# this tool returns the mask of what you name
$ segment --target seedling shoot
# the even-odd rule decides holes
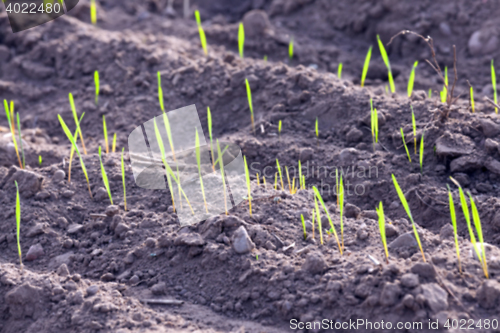
[[[371,56],[372,50],[372,46],[370,46],[366,55],[363,67],[361,79],[361,87],[364,87],[364,85],[366,77],[369,67]]]
[[[384,62],[388,70],[388,77],[391,93],[395,93],[395,86],[391,68],[388,56],[384,46],[381,40],[380,39],[379,35],[377,35],[377,39],[381,55]]]
[[[195,18],[197,23],[201,45],[206,56],[208,53],[207,49],[207,45],[206,36],[204,30],[201,23],[200,15],[198,10],[196,10],[195,13]]]
[[[239,24],[238,35],[238,48],[240,57],[243,58],[244,56],[244,49],[245,35],[243,22]]]

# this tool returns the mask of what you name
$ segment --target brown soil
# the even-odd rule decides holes
[[[422,322],[424,329],[403,332],[430,332],[428,321],[474,320],[475,332],[491,332],[495,329],[475,326],[479,319],[497,320],[500,309],[500,225],[498,181],[500,177],[500,120],[483,96],[492,97],[489,61],[499,58],[498,6],[492,1],[343,1],[311,0],[193,1],[192,7],[200,9],[210,53],[204,57],[194,19],[182,19],[182,2],[174,1],[175,14],[166,11],[167,1],[99,1],[97,28],[89,24],[89,4],[84,0],[69,14],[41,26],[13,34],[5,12],[0,14],[0,90],[4,99],[13,100],[21,118],[27,168],[20,171],[4,117],[0,117],[0,332],[290,332],[290,320],[309,322],[327,319],[339,324],[359,319],[389,322]],[[181,229],[168,192],[137,188],[130,168],[127,164],[128,211],[124,211],[119,153],[108,153],[104,158],[117,211],[103,191],[97,148],[103,143],[101,115],[106,115],[109,133],[117,133],[117,148],[125,147],[131,130],[162,112],[158,106],[156,72],[161,71],[165,104],[167,111],[195,103],[206,134],[206,106],[212,108],[215,137],[238,144],[250,163],[253,191],[253,217],[245,201],[229,212]],[[449,67],[452,80],[452,44],[457,46],[458,83],[455,95],[462,94],[446,120],[440,117],[448,108],[436,99],[443,83],[425,61],[431,55],[424,42],[404,35],[387,47],[399,94],[386,95],[387,73],[377,48],[376,33],[386,42],[403,28],[434,37],[439,65]],[[345,252],[341,257],[334,237],[326,234],[328,218],[322,217],[324,246],[312,231],[313,185],[321,189],[337,232],[341,230],[335,190],[335,168],[342,172],[347,194],[344,227]],[[477,259],[472,258],[468,229],[459,204],[458,192],[448,177],[453,176],[475,198],[485,237],[490,278],[487,282]],[[90,198],[78,160],[73,161],[71,184],[67,177],[70,147],[57,118],[58,113],[75,130],[67,93],[73,93],[79,114],[86,112],[81,126],[89,155],[85,156],[94,200]],[[276,158],[292,170],[301,159],[308,189],[291,195],[287,188],[273,190]],[[428,262],[423,262],[409,221],[392,183],[391,173],[396,176],[409,203]],[[459,272],[449,213],[447,183],[454,191],[463,274]],[[24,269],[19,268],[16,239],[14,179],[20,184],[22,213],[21,240]],[[381,200],[385,208],[390,258],[386,265],[375,210]],[[414,151],[410,103],[415,111],[418,142],[425,131],[425,148],[422,174]],[[373,151],[370,129],[370,97],[379,112],[380,142]],[[250,253],[236,254],[233,242],[244,226],[255,247]],[[375,46],[365,89],[359,86],[359,78],[368,46]],[[244,79],[252,86],[257,132],[252,133]],[[244,60],[237,55],[237,29],[245,14],[246,43]],[[413,61],[418,60],[414,97],[406,98],[406,84]],[[94,103],[93,71],[101,73],[101,94],[97,108]],[[475,87],[476,113],[470,113],[467,79]],[[403,127],[413,163],[408,163],[399,128]],[[293,60],[288,60],[288,43],[292,35],[296,44]],[[147,299],[177,301],[183,304],[150,304]],[[266,176],[267,186],[257,184],[256,173]],[[341,81],[336,76],[339,61],[345,65]],[[301,213],[307,221],[307,240],[303,236]],[[319,121],[319,139],[313,131],[316,117]],[[277,137],[279,119],[283,121],[281,136]],[[426,98],[429,87],[434,91],[432,99]]]

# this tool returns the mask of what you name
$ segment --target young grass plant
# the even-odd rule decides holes
[[[20,120],[19,115],[19,113],[16,114],[17,122],[18,133],[19,139],[20,147],[22,158],[22,168],[25,169],[25,155],[23,147],[22,137]]]
[[[115,153],[116,149],[116,143],[117,135],[118,134],[114,133],[112,143],[112,153]]]
[[[207,107],[207,118],[209,135],[210,143],[210,147],[212,162],[212,167],[213,171],[215,171],[214,154],[213,144],[212,127],[212,118],[211,114],[210,107]]]
[[[43,156],[39,155],[39,166],[43,165],[42,164],[42,157]]]
[[[279,174],[281,186],[281,190],[284,190],[284,185],[282,177],[282,173],[278,159],[276,159],[276,163]]]
[[[423,168],[424,150],[424,138],[425,130],[422,134],[420,144],[419,161],[421,173],[423,174]]]
[[[343,221],[344,210],[345,190],[344,192],[343,178],[341,174],[340,179],[340,183],[338,197],[339,197],[339,201],[340,221],[341,235],[341,239],[342,253],[344,249],[344,235],[343,237],[344,232]]]
[[[251,121],[253,133],[255,134],[254,116],[254,112],[253,107],[251,90],[250,85],[248,79],[245,79],[247,94],[248,103],[251,115]]]
[[[409,99],[410,98],[412,94],[414,85],[415,71],[418,64],[418,61],[415,61],[415,63],[414,63],[410,74],[407,90]]]
[[[476,205],[472,196],[470,192],[468,192],[468,194],[470,201],[473,219],[475,227],[478,237],[478,239],[481,245],[482,258],[481,262],[484,274],[488,280],[489,276],[486,257],[485,245],[483,235],[482,228],[478,211]]]
[[[407,201],[405,196],[400,187],[394,174],[392,174],[392,178],[394,186],[397,192],[399,198],[412,224],[413,229],[416,240],[423,258],[423,261],[426,262],[425,254],[424,253],[416,226],[416,225],[413,218]]]
[[[94,25],[96,25],[97,19],[96,8],[96,4],[95,0],[90,0],[90,15],[91,23]]]
[[[159,70],[157,73],[157,75],[158,91],[158,95],[160,107],[163,112],[165,112],[164,106],[163,93],[162,87],[161,84],[161,75]]]
[[[317,218],[318,228],[320,235],[320,242],[322,246],[324,244],[322,232],[322,224],[321,219],[320,212],[317,200],[317,197],[315,197],[315,207]],[[313,221],[313,226],[314,224],[314,219]]]
[[[395,86],[391,68],[388,56],[384,46],[381,40],[380,39],[379,35],[377,35],[377,39],[381,55],[384,62],[388,70],[388,76],[391,93],[395,93]]]
[[[246,156],[244,156],[245,175],[248,193],[249,212],[249,215],[252,216],[251,193],[251,188],[250,177],[248,167],[246,160]]]
[[[80,124],[77,119],[77,127],[75,135],[75,137],[73,137],[69,129],[60,115],[58,115],[58,118],[63,130],[70,141],[74,149],[77,153],[79,157],[81,167],[86,179],[89,193],[91,198],[93,198],[91,190],[87,171],[84,162],[77,145],[76,144],[76,138],[79,132],[81,132],[80,128]],[[82,117],[83,119],[83,114]]]
[[[369,67],[372,51],[372,46],[370,46],[366,55],[363,67],[361,79],[361,87],[364,87],[364,83],[366,78]]]
[[[289,43],[289,47],[288,51],[289,55],[289,59],[292,60],[294,53],[294,40],[292,36]]]
[[[18,159],[19,165],[22,170],[23,166],[19,153],[17,142],[15,135],[15,130],[13,117],[10,112],[8,103],[4,98],[4,106],[11,134],[12,139],[16,153]],[[11,106],[13,105],[11,102]]]
[[[456,219],[456,215],[453,197],[452,194],[450,187],[447,184],[448,191],[449,203],[450,217],[452,222],[454,233],[454,238],[456,251],[460,273],[462,274],[462,269],[460,257],[460,252],[458,240],[458,236]]]
[[[95,103],[97,106],[98,102],[98,99],[100,91],[100,87],[99,72],[96,70],[94,73],[95,92]]]
[[[207,205],[206,198],[204,190],[203,181],[201,170],[201,163],[200,146],[200,142],[198,132],[196,128],[195,135],[195,143],[196,155],[198,170],[200,182],[200,186],[204,202],[205,210],[206,208],[206,212],[208,215],[208,207]]]
[[[494,62],[492,58],[491,63],[491,73],[492,85],[494,97],[494,103],[498,105],[497,94],[496,79],[496,75],[494,66]],[[495,107],[495,113],[498,113],[498,109],[499,108]]]
[[[440,93],[440,98],[442,103],[446,103],[447,102],[448,90],[447,92],[448,82],[448,72],[447,67],[445,67],[444,72],[444,84],[443,88]]]
[[[71,147],[69,162],[68,165],[68,183],[71,183],[71,177],[72,163],[75,151],[75,149],[73,145]],[[77,141],[79,130],[80,132],[80,128],[78,125],[76,131],[75,129],[75,133],[73,136],[73,140],[74,138],[75,142]],[[80,124],[85,114],[84,112],[77,123]]]
[[[378,141],[378,116],[377,109],[373,108],[373,104],[371,99],[370,98],[371,114],[371,128],[373,147],[373,151],[377,150],[376,149],[375,146]]]
[[[338,245],[339,251],[342,256],[343,252],[343,248],[340,243],[334,226],[328,210],[326,206],[318,189],[314,186],[312,188],[315,194],[315,199],[317,199],[321,204],[328,218],[331,229],[331,231],[333,231],[336,241]],[[318,215],[318,221],[322,220],[319,218],[319,213]],[[321,228],[320,231],[321,233]]]
[[[103,132],[105,143],[106,150],[106,154],[109,154],[109,146],[107,128],[105,117],[105,115],[103,115]]]
[[[432,91],[431,87],[428,91],[428,98],[431,99],[432,97]]]
[[[378,217],[378,222],[380,234],[383,245],[386,258],[386,262],[388,265],[389,261],[388,260],[389,256],[386,237],[385,224],[385,218],[382,201],[380,201],[378,209],[376,206],[376,210]]]
[[[304,189],[305,187],[303,186],[302,179],[302,173],[301,162],[299,159],[298,164],[299,180],[299,187],[300,189]]]
[[[282,120],[279,120],[278,129],[278,133],[279,139],[280,139],[282,127]]]
[[[127,205],[126,186],[125,170],[124,161],[124,154],[125,148],[122,148],[121,160],[121,164],[122,182],[123,186],[124,202],[124,210],[127,211]]]
[[[102,161],[101,146],[99,146],[98,152],[101,170],[101,174],[103,181],[105,187],[109,197],[111,204],[112,205],[113,205],[113,201],[108,178]]]
[[[470,86],[469,93],[471,109],[472,113],[475,113],[475,108],[474,93],[473,88],[474,87]]]
[[[413,132],[414,144],[415,156],[417,153],[417,138],[416,125],[416,121],[414,113],[413,107],[411,104],[412,116],[412,126]]]
[[[411,157],[405,141],[405,135],[403,131],[403,128],[400,128],[401,135],[403,143],[408,159],[411,165]]]
[[[315,127],[315,132],[317,145],[319,145],[319,124],[318,119],[316,116]]]
[[[69,99],[70,105],[75,123],[76,126],[79,127],[80,121],[79,123],[78,118],[74,101],[72,93],[69,93]],[[87,155],[85,144],[82,133],[81,129],[81,127],[79,131],[79,135],[81,142],[84,155]],[[76,144],[76,140],[75,138],[75,142]]]
[[[342,63],[339,63],[337,73],[338,78],[340,81],[342,73],[343,65]]]
[[[200,15],[198,10],[197,9],[194,13],[198,28],[201,45],[206,56],[208,53],[207,49],[207,45],[206,36],[204,30],[201,23]]]
[[[15,209],[16,221],[16,230],[17,242],[18,252],[20,263],[21,270],[23,269],[22,258],[22,254],[20,242],[20,235],[21,215],[20,198],[19,189],[17,181],[15,181],[16,191],[16,205]]]
[[[304,236],[304,240],[308,239],[307,238],[306,225],[303,214],[301,214],[301,221],[302,223]]]
[[[243,22],[239,24],[238,35],[238,44],[239,54],[242,59],[244,56],[244,47],[245,35]]]

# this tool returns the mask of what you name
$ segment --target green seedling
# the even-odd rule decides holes
[[[72,163],[75,151],[75,149],[73,145],[71,147],[69,162],[68,165],[68,184],[72,183],[71,182],[71,177]],[[78,137],[78,133],[80,129],[80,128],[78,125],[73,136],[73,137],[76,143]],[[85,114],[84,112],[77,123],[80,124]]]
[[[93,198],[91,190],[87,171],[81,154],[76,143],[76,138],[78,134],[81,130],[80,129],[80,121],[79,123],[77,119],[77,127],[74,138],[69,129],[60,115],[58,115],[58,118],[63,130],[70,141],[73,147],[73,148],[77,153],[79,157],[81,167],[86,179],[89,193],[91,198]],[[83,114],[82,117],[83,119]]]
[[[97,106],[98,102],[98,99],[100,91],[100,87],[99,72],[96,70],[94,73],[95,92],[95,103]]]
[[[474,87],[470,86],[470,101],[472,113],[475,113],[475,108],[474,93],[473,88]]]
[[[388,56],[384,46],[381,40],[380,39],[379,35],[377,35],[377,39],[381,55],[384,62],[388,70],[388,76],[391,93],[395,93],[395,86],[393,77],[392,73]]]
[[[16,153],[18,159],[19,165],[22,170],[23,166],[19,153],[17,142],[15,135],[15,128],[13,120],[13,117],[9,109],[8,103],[4,98],[4,106],[7,118],[11,133],[11,135]],[[11,109],[13,109],[13,104],[11,101]]]
[[[392,174],[392,179],[396,190],[400,200],[406,212],[412,223],[413,231],[423,258],[423,261],[426,262],[425,254],[424,253],[416,226],[416,223],[415,223],[413,218],[407,201],[404,194],[401,189],[394,174]]]
[[[423,168],[424,150],[424,138],[425,130],[422,134],[420,144],[419,161],[421,172],[423,175]]]
[[[260,186],[260,184],[259,173],[256,173],[256,175],[257,185]]]
[[[105,117],[105,115],[103,115],[103,133],[105,142],[106,150],[106,154],[109,154],[109,146],[107,128]]]
[[[242,59],[244,56],[244,49],[245,35],[243,22],[239,24],[238,35],[238,44],[239,54]]]
[[[341,234],[341,238],[342,252],[344,249],[344,229],[343,225],[344,205],[345,195],[342,175],[341,174],[340,179],[339,193],[338,195],[339,201],[340,221]]]
[[[201,45],[206,56],[208,53],[207,49],[207,45],[206,36],[204,30],[201,23],[200,15],[198,10],[197,9],[194,13],[198,28]]]
[[[285,169],[287,177],[288,184],[290,193],[293,194],[293,191],[292,186],[290,182],[290,179],[288,169],[286,165],[285,168]]]
[[[371,128],[373,147],[373,151],[375,151],[375,146],[377,142],[378,144],[378,113],[376,108],[373,108],[372,100],[370,98],[371,114]]]
[[[418,61],[415,61],[415,62],[413,65],[410,75],[408,83],[407,91],[408,93],[408,97],[411,97],[413,90],[414,85],[415,71],[418,64]]]
[[[306,226],[303,214],[301,214],[301,220],[303,228],[304,238],[305,241],[307,238]]]
[[[256,255],[256,261],[260,260],[259,259],[259,257],[257,253]]]
[[[315,132],[317,145],[319,145],[319,126],[318,117],[316,117],[315,126]]]
[[[112,143],[112,153],[115,153],[116,149],[116,143],[117,135],[118,134],[114,133]]]
[[[417,153],[417,138],[416,125],[416,121],[414,113],[413,107],[411,104],[412,116],[412,126],[413,132],[414,144],[415,156]]]
[[[317,198],[321,204],[326,214],[329,221],[330,227],[331,225],[331,230],[329,231],[333,231],[336,241],[338,245],[341,256],[343,253],[343,248],[342,248],[337,235],[336,230],[334,226],[328,210],[324,202],[320,193],[316,187],[314,186],[312,187],[315,194],[315,198]]]
[[[491,75],[492,83],[494,98],[494,103],[497,104],[498,104],[497,97],[496,76],[496,75],[494,67],[494,62],[492,58],[491,63]],[[498,113],[498,109],[499,108],[495,107],[495,113]]]
[[[113,205],[113,201],[109,184],[109,182],[102,160],[101,150],[101,146],[99,146],[98,152],[101,170],[101,174],[103,181],[105,187],[109,197],[111,204],[112,205]]]
[[[292,60],[294,52],[294,40],[292,36],[289,43],[289,47],[288,51],[289,55],[289,59]]]
[[[161,75],[159,70],[157,73],[157,75],[158,91],[158,95],[160,107],[163,112],[165,112],[164,106],[163,93],[162,87],[161,84]]]
[[[263,58],[263,61],[266,62],[268,61],[268,57],[266,54]]]
[[[447,183],[449,201],[449,205],[450,215],[453,227],[454,233],[454,238],[459,268],[460,273],[462,274],[462,269],[460,257],[460,252],[458,240],[458,235],[456,219],[456,214],[455,209],[454,202],[451,190],[448,184]]]
[[[211,114],[210,107],[207,107],[207,116],[208,128],[209,132],[210,146],[212,161],[212,168],[214,172],[215,170],[214,155],[212,129],[212,118]]]
[[[468,192],[468,194],[470,201],[473,219],[479,242],[481,243],[482,258],[481,262],[484,274],[487,279],[489,278],[488,268],[487,265],[486,254],[483,235],[481,223],[478,211],[476,205],[470,192]]]
[[[254,117],[254,112],[253,107],[251,90],[250,85],[248,81],[248,79],[245,79],[247,94],[248,103],[251,115],[251,119],[252,129],[255,135]]]
[[[281,132],[282,128],[282,120],[279,120],[278,128],[278,132],[279,138],[280,139]]]
[[[250,177],[246,160],[246,156],[244,156],[245,175],[248,193],[249,212],[249,215],[252,216],[251,196],[251,188]]]
[[[223,185],[224,201],[225,205],[225,209],[226,215],[228,215],[226,191],[225,179],[224,170],[224,164],[222,159],[223,153],[222,155],[218,139],[216,139],[217,148],[218,152],[218,156],[221,173],[221,176]]]
[[[125,148],[122,148],[121,161],[122,182],[123,186],[124,200],[124,210],[127,211],[127,202],[126,197],[127,199],[126,192],[125,170],[124,161],[124,154]]]
[[[447,101],[447,96],[448,78],[448,72],[447,67],[445,67],[444,72],[444,84],[443,88],[440,93],[441,102],[444,103],[448,102]]]
[[[337,195],[337,208],[339,205],[339,180],[338,173],[338,169],[337,167],[335,172],[336,182],[336,192],[335,192]]]
[[[372,46],[370,46],[366,55],[363,67],[361,79],[361,87],[364,87],[364,85],[366,77],[369,67],[372,51]]]
[[[20,147],[22,158],[22,168],[25,169],[25,155],[23,147],[22,137],[20,120],[19,115],[19,113],[16,113],[17,123],[18,132]]]
[[[378,217],[378,222],[380,234],[383,245],[386,258],[386,263],[388,264],[389,263],[388,258],[389,258],[389,254],[387,246],[386,234],[385,227],[385,218],[382,201],[380,201],[378,209],[376,206],[376,210]]]
[[[200,182],[200,185],[203,197],[206,212],[208,215],[208,208],[206,200],[205,192],[204,191],[203,180],[201,170],[201,165],[200,146],[200,142],[198,132],[196,128],[195,127],[196,132],[195,133],[195,139],[196,155],[198,170]]]
[[[96,5],[95,0],[91,0],[90,3],[90,13],[91,23],[94,25],[96,25],[97,19],[96,9]]]
[[[343,65],[342,63],[339,63],[337,73],[337,75],[340,81],[342,73]]]
[[[21,217],[21,213],[20,198],[19,189],[17,181],[15,181],[16,189],[16,213],[15,211],[16,219],[16,231],[17,241],[18,253],[20,262],[21,270],[23,269],[22,258],[22,254],[20,242],[20,233]]]
[[[284,185],[282,177],[282,173],[278,159],[276,159],[276,163],[279,174],[281,186],[281,190],[284,190]]]
[[[428,98],[431,99],[432,97],[432,89],[429,89],[428,94]]]
[[[43,156],[39,155],[39,166],[43,165],[42,164],[42,157]]]
[[[315,199],[315,206],[317,217],[318,228],[320,235],[320,242],[322,246],[324,244],[323,240],[322,229],[322,224],[321,220],[319,207],[318,204],[316,196]]]
[[[75,123],[76,126],[78,127],[80,123],[78,120],[78,118],[74,101],[72,93],[69,93],[69,99],[70,105]],[[81,130],[80,128],[79,133],[79,135],[81,142],[84,155],[87,155],[85,144]],[[76,138],[75,140],[75,144],[77,142]]]
[[[411,157],[405,141],[405,135],[403,131],[403,128],[400,128],[401,135],[403,143],[408,159],[411,165]]]
[[[298,164],[299,180],[299,187],[300,189],[304,189],[304,187],[302,181],[302,173],[301,162],[299,159]]]
[[[166,172],[176,183],[179,189],[179,199],[182,193],[189,206],[193,215],[195,215],[194,211],[185,193],[181,187],[179,174],[177,172],[177,178],[175,175],[166,160],[165,150],[164,148],[163,141],[156,122],[156,118],[154,118],[154,124],[155,134],[160,151],[162,160],[165,167]],[[173,194],[171,184],[169,180],[169,187],[171,192],[172,197],[173,199]],[[167,115],[164,113],[165,117]],[[167,181],[169,179],[167,176]]]

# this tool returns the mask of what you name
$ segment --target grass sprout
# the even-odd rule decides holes
[[[328,218],[331,229],[331,231],[333,231],[336,241],[338,245],[341,256],[343,253],[343,248],[342,248],[337,235],[336,230],[333,224],[332,220],[330,216],[327,208],[318,189],[314,186],[313,185],[313,190],[315,194],[315,200],[317,197],[317,199],[321,204]],[[320,220],[319,217],[318,215],[318,219]],[[321,228],[320,231],[321,233]]]
[[[460,256],[460,252],[458,240],[457,224],[456,219],[456,215],[453,197],[452,194],[450,187],[447,184],[448,191],[449,203],[450,217],[452,222],[454,233],[454,238],[456,251],[460,273],[462,274],[462,269]]]
[[[305,241],[307,238],[306,226],[303,214],[301,214],[301,220],[303,228],[304,238]]]
[[[424,254],[422,246],[416,226],[416,225],[413,218],[407,201],[405,196],[400,187],[394,174],[392,174],[392,179],[396,190],[400,200],[406,212],[412,223],[413,231],[423,258],[423,261],[426,262],[425,254]]]
[[[470,201],[472,214],[475,227],[478,237],[478,239],[481,245],[482,256],[482,260],[480,260],[482,265],[483,271],[488,280],[489,276],[486,257],[485,245],[483,235],[481,223],[478,211],[476,205],[472,196],[470,192],[468,192],[468,194]]]
[[[116,149],[116,143],[117,135],[118,134],[114,133],[112,143],[112,153],[115,153]]]
[[[411,104],[412,116],[412,126],[413,132],[414,144],[415,156],[417,153],[417,137],[416,126],[416,122],[413,107]]]
[[[78,127],[80,123],[78,120],[78,118],[74,101],[72,93],[69,93],[69,99],[70,105],[75,123],[76,126]],[[84,155],[87,155],[87,153],[83,136],[81,129],[80,127],[79,134],[80,140],[81,142]],[[77,141],[75,137],[75,143]]]
[[[205,195],[203,181],[201,170],[201,161],[200,148],[200,144],[199,135],[197,130],[195,127],[195,145],[196,155],[198,170],[199,178],[200,182],[200,186],[203,198],[206,211],[207,215],[208,213],[208,208]]]
[[[342,252],[344,249],[344,229],[343,224],[344,206],[345,194],[342,174],[340,177],[340,183],[338,196],[339,200],[340,221],[341,234],[341,238]]]
[[[245,35],[243,22],[239,24],[238,35],[238,48],[240,57],[243,58],[244,56],[244,49]]]
[[[280,140],[280,138],[282,127],[282,120],[279,120],[278,129],[278,134]]]
[[[474,87],[470,86],[469,95],[470,93],[470,101],[472,113],[475,113],[475,108],[474,93],[473,88]]]
[[[403,131],[403,128],[400,128],[401,135],[403,143],[408,159],[411,165],[411,157],[405,141],[405,135]]]
[[[391,93],[395,93],[395,86],[391,68],[388,56],[384,46],[381,40],[380,39],[379,35],[377,35],[377,39],[381,55],[384,62],[388,70],[388,76]]]
[[[109,145],[108,138],[107,127],[105,117],[105,115],[103,115],[103,132],[105,143],[106,150],[106,154],[109,154]]]
[[[77,121],[77,127],[74,138],[69,129],[60,115],[58,115],[58,118],[63,130],[70,141],[74,149],[77,153],[79,157],[81,167],[86,179],[89,193],[91,198],[93,198],[91,190],[87,171],[81,154],[76,143],[76,138],[79,132],[81,132],[80,126],[80,122]],[[82,117],[83,119],[83,114]]]
[[[379,207],[377,208],[376,206],[376,210],[378,217],[378,224],[382,242],[383,244],[385,254],[386,258],[386,263],[388,264],[389,263],[388,258],[389,258],[389,254],[387,244],[385,226],[385,218],[382,201],[379,202]]]
[[[284,185],[282,177],[282,172],[278,159],[276,159],[276,163],[279,174],[281,186],[281,190],[284,190]]]
[[[39,166],[43,165],[42,164],[42,157],[43,156],[39,155]]]
[[[491,75],[492,85],[494,97],[494,103],[498,105],[497,94],[496,79],[496,75],[494,67],[494,62],[492,58],[491,63]],[[495,113],[498,113],[498,109],[499,108],[495,107]]]
[[[251,195],[251,188],[250,177],[247,163],[246,158],[246,156],[244,156],[245,175],[248,193],[249,212],[249,215],[252,216]]]
[[[16,191],[16,205],[15,209],[16,221],[16,231],[17,241],[18,253],[20,262],[21,270],[23,269],[22,258],[22,254],[20,242],[20,233],[21,217],[21,213],[20,198],[19,189],[17,181],[15,181]]]
[[[124,210],[127,211],[127,203],[126,188],[126,184],[124,160],[124,154],[125,148],[122,148],[121,161],[122,182],[123,186],[124,200]]]
[[[163,91],[162,89],[161,82],[161,75],[159,70],[157,73],[158,91],[158,93],[159,103],[162,111],[165,112],[164,109]]]
[[[372,46],[370,46],[366,55],[363,67],[361,79],[361,87],[364,87],[364,84],[369,67],[372,51]]]
[[[7,118],[11,133],[11,135],[16,153],[21,170],[23,167],[23,165],[20,157],[17,142],[15,135],[15,130],[14,121],[13,117],[10,112],[8,103],[4,98],[4,106]],[[12,102],[11,106],[13,106]]]
[[[373,147],[373,151],[375,151],[375,146],[377,142],[378,144],[378,113],[376,108],[373,108],[372,100],[370,98],[371,114],[371,128]]]
[[[294,53],[294,40],[292,36],[289,43],[289,47],[288,51],[289,55],[289,59],[292,60]]]
[[[342,73],[343,65],[342,63],[339,63],[337,73],[337,75],[340,81]]]
[[[298,164],[299,180],[299,188],[304,189],[302,182],[302,171],[301,162],[299,159]]]
[[[448,71],[447,67],[445,67],[444,72],[444,84],[443,88],[440,93],[441,102],[444,103],[448,102],[447,101],[447,97],[448,93],[447,89],[448,85]]]
[[[75,151],[75,149],[73,145],[72,145],[70,153],[70,156],[68,166],[68,183],[71,183],[71,175],[72,163]],[[78,125],[77,128],[73,137],[75,141],[75,143],[78,137],[78,133],[80,129]],[[84,112],[77,123],[80,124],[85,114]]]
[[[103,181],[105,187],[109,197],[111,204],[112,205],[113,205],[113,201],[109,184],[109,181],[102,161],[101,146],[99,146],[99,148],[98,152],[101,170],[101,174]]]
[[[423,175],[423,168],[424,150],[424,138],[425,130],[422,134],[420,144],[419,161],[421,172]]]
[[[96,7],[96,3],[95,0],[90,0],[90,15],[91,23],[94,25],[96,25],[97,19]]]
[[[20,120],[19,115],[19,113],[17,113],[16,116],[17,120],[17,124],[20,147],[22,158],[22,167],[24,170],[26,166],[25,163],[25,155],[23,147],[22,137]]]
[[[411,97],[413,90],[414,85],[415,71],[418,64],[418,61],[415,61],[412,68],[409,79],[408,84],[407,90],[408,94],[408,97]]]
[[[250,85],[248,81],[248,79],[245,79],[247,94],[248,103],[251,115],[251,119],[252,129],[255,135],[254,117],[254,112],[253,107],[251,90]]]
[[[293,192],[292,183],[291,185],[288,169],[286,165],[285,168],[285,169],[287,177],[288,185],[290,193],[293,194]]]
[[[96,70],[94,73],[95,92],[95,103],[97,106],[98,102],[98,99],[100,91],[100,87],[99,72]]]
[[[198,10],[197,9],[194,13],[198,28],[200,40],[201,45],[206,56],[208,53],[207,49],[207,45],[206,36],[204,30],[201,23],[200,15]]]
[[[432,97],[432,91],[431,87],[428,91],[428,98],[431,99]]]
[[[211,114],[210,107],[207,107],[207,116],[208,128],[209,132],[210,146],[212,161],[212,166],[214,172],[215,170],[214,155],[212,129],[212,118]]]

